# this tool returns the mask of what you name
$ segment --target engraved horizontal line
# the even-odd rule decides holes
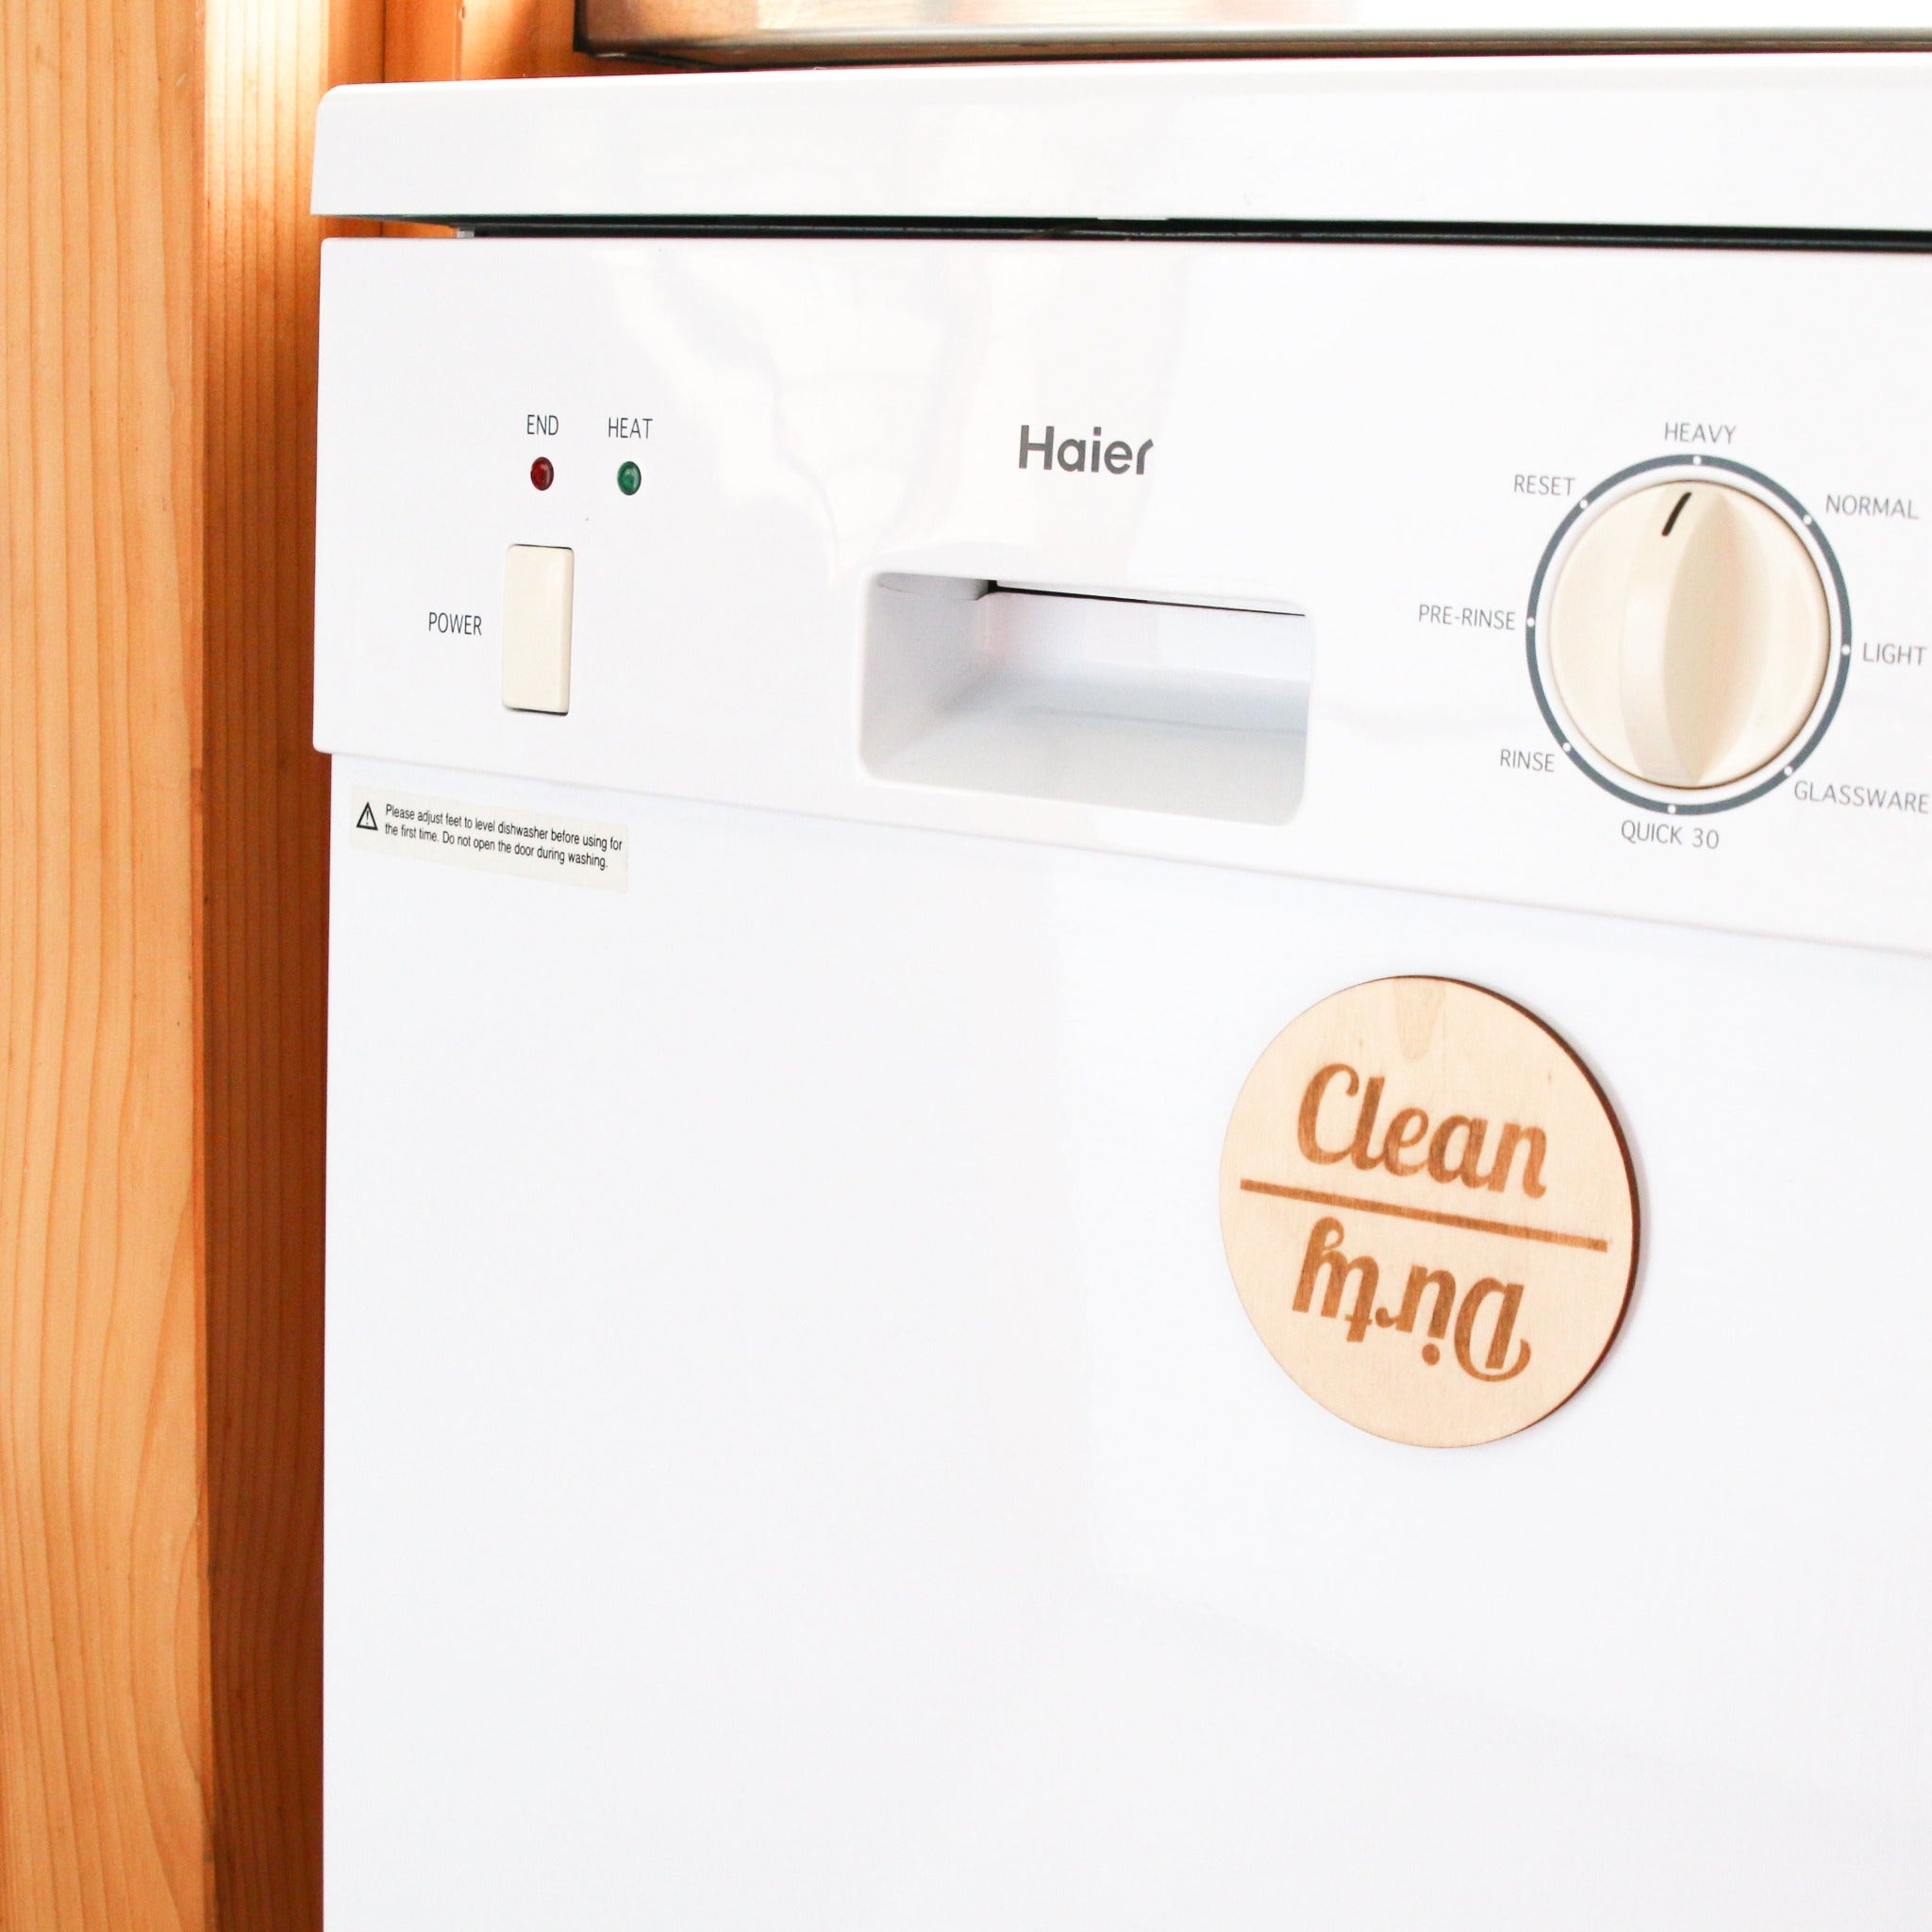
[[[1245,1177],[1240,1182],[1241,1190],[1316,1205],[1356,1209],[1467,1230],[1605,1253],[1610,1248],[1606,1240],[1518,1224],[1294,1187]]]

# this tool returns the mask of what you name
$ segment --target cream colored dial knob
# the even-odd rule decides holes
[[[1810,553],[1790,523],[1761,498],[1726,484],[1681,478],[1643,488],[1616,500],[1584,525],[1563,560],[1546,611],[1543,645],[1559,696],[1577,732],[1602,758],[1629,774],[1664,788],[1705,789],[1732,783],[1774,762],[1798,736],[1818,701],[1831,657],[1831,630],[1825,591]]]

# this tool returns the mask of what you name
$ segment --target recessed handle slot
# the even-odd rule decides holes
[[[870,772],[887,780],[1254,823],[1283,824],[1292,815],[1302,789],[1312,642],[1310,623],[1299,611],[1131,596],[1107,596],[958,577],[889,575],[874,580],[869,599],[860,752]]]

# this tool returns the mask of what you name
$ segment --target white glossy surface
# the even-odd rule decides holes
[[[337,846],[332,926],[327,1526],[327,1894],[332,1932],[786,1926],[982,1932],[1309,1926],[1507,1932],[1918,1930],[1932,1880],[1932,1312],[1919,1262],[1931,1047],[1926,961],[1095,855],[341,760],[337,821],[361,779],[629,825],[630,891],[586,893]],[[1228,1108],[1257,1053],[1289,1016],[1342,984],[1416,970],[1473,978],[1535,1007],[1605,1079],[1640,1163],[1648,1257],[1624,1335],[1576,1400],[1524,1436],[1477,1451],[1409,1451],[1350,1429],[1298,1392],[1251,1333],[1219,1250],[1215,1169]]]
[[[1826,503],[1931,503],[1932,403],[1911,359],[1932,330],[1932,260],[1904,257],[1180,244],[668,242],[328,244],[320,430],[317,740],[338,757],[331,938],[325,1756],[330,1930],[846,1932],[1462,1932],[1918,1931],[1932,1885],[1932,1303],[1921,1290],[1932,904],[1924,817],[1771,794],[1694,827],[1615,797],[1562,758],[1535,702],[1524,626],[1530,584],[1576,493],[1702,431],[1813,508],[1850,584],[1852,674],[1807,782],[1915,794],[1932,750],[1932,560],[1919,521]],[[337,93],[323,108],[317,208],[378,214],[875,213],[1932,225],[1932,78],[1921,61],[1367,62],[658,79]],[[1233,1095],[1279,1025],[1335,988],[1391,972],[1464,976],[1529,1005],[1599,1074],[1633,1143],[1647,1243],[1630,1319],[1598,1375],[1545,1424],[1479,1451],[1413,1452],[1349,1429],[1299,1394],[1252,1334],[1220,1253],[1215,1167]],[[909,578],[1306,611],[1290,675],[1191,640],[1128,669],[1115,638],[1016,639],[990,671],[972,629],[878,621]],[[457,803],[491,821],[622,827],[628,888],[596,892],[366,850],[346,835],[362,787]],[[572,711],[506,712],[499,683],[505,547],[575,551]],[[1050,423],[1156,445],[1140,476],[1017,471],[1015,433]]]
[[[492,220],[669,215],[1587,223],[1838,228],[1932,228],[1932,55],[1763,54],[1060,63],[373,86],[334,89],[319,107],[312,206],[319,215]]]
[[[670,794],[1819,938],[1932,950],[1932,546],[1924,517],[1858,514],[1859,499],[1932,511],[1932,394],[1900,360],[1932,334],[1932,256],[1507,248],[716,240],[331,242],[325,249],[318,525],[317,741],[325,749]],[[1572,765],[1536,703],[1524,611],[1540,561],[1575,500],[1635,461],[1690,451],[1705,428],[1801,501],[1843,565],[1853,619],[1844,698],[1798,780],[1721,814],[1721,840],[1699,844]],[[1014,710],[954,715],[973,739],[924,771],[867,766],[866,640],[881,580],[907,575],[1306,611],[1314,642],[1301,773],[1288,775],[1273,699],[1255,713],[1263,733],[1117,732],[1104,715],[1045,743]],[[576,553],[571,716],[505,712],[496,689],[501,558],[508,543],[569,544]],[[1022,428],[1092,427],[1152,449],[1144,475],[1045,474],[1017,462]],[[954,668],[937,655],[899,682],[937,711]],[[427,626],[439,608],[477,613],[481,635],[449,637]],[[1056,796],[1039,774],[1063,743],[1081,767]],[[551,490],[529,487],[537,453],[556,461]],[[637,496],[615,487],[622,460],[643,470]],[[1141,774],[1128,790],[1097,791],[1108,773]]]

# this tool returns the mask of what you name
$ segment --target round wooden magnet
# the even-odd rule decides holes
[[[1235,1284],[1251,1321],[1279,1365],[1335,1415],[1379,1436],[1418,1446],[1469,1446],[1510,1435],[1546,1417],[1588,1379],[1616,1336],[1634,1279],[1638,1249],[1637,1190],[1624,1137],[1607,1099],[1578,1058],[1554,1032],[1517,1005],[1472,984],[1401,976],[1339,991],[1302,1014],[1270,1043],[1242,1086],[1226,1132],[1221,1173],[1222,1231]]]

